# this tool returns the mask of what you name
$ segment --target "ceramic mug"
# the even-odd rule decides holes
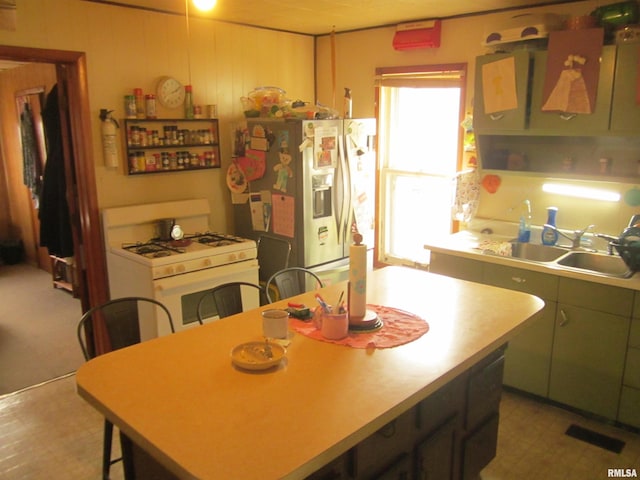
[[[288,332],[288,321],[289,315],[285,310],[271,309],[261,312],[262,318],[263,336],[270,338],[281,338],[279,339],[287,338]]]
[[[337,340],[347,337],[348,333],[349,325],[348,313],[346,312],[337,314],[324,312],[322,308],[318,307],[315,311],[314,316],[315,327],[320,330],[323,337],[328,339]]]

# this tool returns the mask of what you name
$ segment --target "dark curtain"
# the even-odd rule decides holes
[[[42,114],[47,153],[47,160],[45,166],[39,214],[40,224],[40,245],[48,248],[50,254],[60,257],[71,257],[74,253],[69,210],[66,198],[66,189],[65,170],[61,124],[58,100],[58,87],[56,84],[48,94]]]

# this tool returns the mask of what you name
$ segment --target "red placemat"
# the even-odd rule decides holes
[[[321,333],[315,326],[312,320],[307,322],[297,319],[291,319],[291,326],[297,332],[310,338],[330,343],[349,346],[355,348],[390,348],[411,342],[425,334],[429,329],[428,323],[419,316],[398,309],[376,305],[367,305],[367,309],[375,312],[384,324],[379,330],[371,332],[358,332],[350,331],[347,337],[340,340],[332,340],[324,338]]]

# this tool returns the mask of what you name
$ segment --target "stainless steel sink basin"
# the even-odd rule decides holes
[[[618,256],[608,255],[596,253],[575,251],[568,254],[556,262],[559,265],[588,271],[610,276],[629,278],[632,274],[622,259]]]
[[[568,250],[558,247],[529,243],[511,242],[512,248],[512,252],[511,257],[529,261],[542,262],[552,262],[568,252]]]

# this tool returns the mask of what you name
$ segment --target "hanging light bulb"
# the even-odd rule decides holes
[[[214,8],[217,2],[217,0],[193,0],[194,5],[198,10],[203,11],[208,11]]]

